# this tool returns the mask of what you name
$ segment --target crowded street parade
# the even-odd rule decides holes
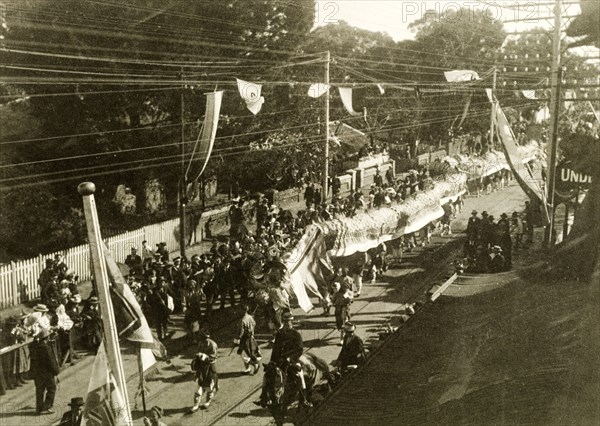
[[[266,0],[20,1],[0,0],[0,54],[2,58],[0,124],[0,415],[1,425],[203,425],[598,424],[600,420],[600,313],[598,295],[600,280],[600,23],[599,1],[461,2]]]

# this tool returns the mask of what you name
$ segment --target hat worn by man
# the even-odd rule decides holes
[[[292,321],[294,318],[291,312],[287,311],[283,313],[282,318],[283,321]]]
[[[49,310],[45,304],[37,304],[34,308],[34,312],[49,312]]]
[[[487,211],[483,211],[482,214],[482,216],[487,216],[488,215]]]
[[[198,333],[200,337],[207,338],[211,337],[210,336],[210,332],[206,329],[200,329]]]
[[[471,213],[472,215],[476,215],[478,212],[475,210],[474,209]]]
[[[150,410],[150,413],[154,415],[154,417],[158,418],[162,418],[163,416],[163,409],[157,406],[153,406]]]
[[[492,249],[492,251],[497,252],[502,252],[502,248],[499,246],[493,246]]]
[[[500,217],[502,218],[506,218],[504,219],[508,218],[507,214],[506,213],[502,213]]]
[[[350,322],[346,322],[343,327],[344,331],[347,332],[353,332],[356,330],[356,326],[352,323]]]
[[[84,405],[84,401],[82,397],[76,397],[72,398],[69,404],[66,404],[72,407],[77,407],[82,406]]]
[[[98,304],[99,302],[99,301],[98,297],[94,296],[90,298],[89,301],[90,304]]]

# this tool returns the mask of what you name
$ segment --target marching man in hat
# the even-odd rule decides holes
[[[163,409],[157,406],[153,406],[150,410],[149,416],[148,417],[144,417],[144,426],[167,426],[165,423],[160,420],[163,416]]]
[[[366,355],[362,339],[355,334],[356,326],[350,322],[346,322],[343,327],[344,333],[342,348],[338,357],[334,363],[342,373],[348,367],[354,365],[361,365],[366,359]]]
[[[299,359],[303,352],[303,340],[301,334],[293,328],[293,318],[291,312],[287,311],[282,314],[283,327],[276,332],[275,340],[271,356],[271,362],[275,363],[283,370],[289,369],[299,363]],[[253,402],[257,405],[266,408],[268,401],[268,397],[266,387],[266,383],[263,379],[263,385],[261,394],[258,401]],[[293,377],[295,372],[291,369],[293,371],[288,371],[288,377]],[[304,400],[304,392],[301,392],[301,396]],[[310,405],[307,401],[303,401],[306,405]],[[301,388],[304,389],[306,387],[302,384]],[[303,380],[303,375],[300,375],[301,380]]]
[[[234,339],[234,343],[239,345],[237,353],[241,356],[245,366],[246,367],[244,371],[245,374],[256,374],[259,370],[261,355],[258,345],[254,336],[254,332],[256,325],[256,323],[250,311],[250,305],[245,305],[245,313],[241,320],[240,327],[240,334],[238,339]]]
[[[83,411],[84,401],[82,397],[77,397],[73,398],[69,404],[70,410],[64,413],[58,426],[80,426],[82,419],[82,415]]]
[[[218,348],[216,343],[211,339],[208,330],[202,330],[199,332],[200,340],[198,347],[198,351],[192,361],[192,369],[195,373],[199,387],[194,396],[194,405],[190,411],[195,412],[200,408],[204,409],[208,408],[213,398],[215,393],[218,389],[218,373],[216,365]],[[202,396],[205,391],[207,395],[206,401],[201,403]]]

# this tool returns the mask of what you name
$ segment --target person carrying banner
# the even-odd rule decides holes
[[[216,343],[210,339],[210,333],[206,330],[199,331],[200,340],[197,352],[192,362],[191,367],[195,375],[199,387],[194,395],[194,404],[190,411],[195,412],[200,408],[207,409],[210,405],[215,393],[218,389],[218,373],[216,364],[218,348]],[[201,403],[203,393],[207,393],[206,401]]]

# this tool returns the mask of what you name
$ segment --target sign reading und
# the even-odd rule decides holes
[[[591,175],[585,174],[575,170],[571,161],[563,161],[557,166],[556,175],[556,188],[555,188],[557,195],[563,198],[571,198],[576,195],[577,191],[587,189],[591,186],[592,180]]]

